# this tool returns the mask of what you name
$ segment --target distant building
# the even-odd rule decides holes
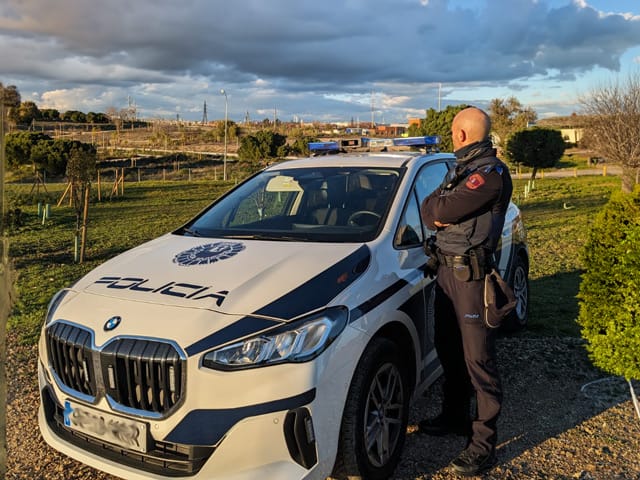
[[[583,128],[561,128],[560,130],[562,137],[566,142],[573,143],[578,143],[582,139],[583,135]]]
[[[378,124],[375,128],[376,135],[387,137],[399,137],[405,134],[408,129],[408,125],[404,124]]]

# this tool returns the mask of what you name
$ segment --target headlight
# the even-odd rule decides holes
[[[313,359],[325,350],[342,331],[347,323],[348,313],[345,308],[337,307],[276,328],[268,332],[206,353],[203,360],[203,366],[214,369],[224,370],[250,368],[288,362],[303,362]]]
[[[45,320],[45,326],[49,324],[53,318],[53,316],[57,308],[69,291],[68,289],[64,289],[59,291],[53,296],[48,305]]]

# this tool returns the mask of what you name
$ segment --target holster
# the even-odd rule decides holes
[[[432,278],[436,275],[440,263],[439,262],[437,252],[437,248],[435,245],[435,237],[431,236],[423,244],[423,249],[427,257],[427,261],[424,267],[425,276],[426,275]]]
[[[484,252],[483,249],[478,249],[474,250],[469,250],[469,263],[471,268],[472,278],[474,280],[478,280],[483,279],[487,272]]]

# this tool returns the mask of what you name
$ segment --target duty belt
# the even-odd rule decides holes
[[[441,253],[443,252],[438,251],[437,254],[438,261],[443,265],[450,267],[465,265],[469,265],[470,263],[469,255],[448,255]]]
[[[447,255],[443,253],[438,249],[436,253],[439,263],[449,268],[469,266],[471,270],[473,279],[479,279],[483,278],[485,274],[491,271],[491,269],[494,265],[493,255],[488,254],[484,249],[480,247],[469,251],[469,254],[459,255]]]

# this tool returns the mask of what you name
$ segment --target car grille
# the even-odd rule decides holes
[[[117,338],[98,350],[93,349],[92,332],[83,328],[62,322],[56,322],[46,330],[46,341],[51,367],[61,383],[70,390],[95,398],[100,392],[108,395],[116,410],[134,409],[142,413],[146,412],[163,415],[169,412],[181,399],[184,391],[185,363],[174,346],[168,343],[154,340],[134,338]]]
[[[92,333],[86,330],[60,322],[57,322],[47,330],[46,342],[52,368],[62,383],[70,389],[92,397],[96,395],[96,384],[92,356]]]
[[[111,342],[100,353],[102,373],[107,394],[120,404],[135,409],[160,413],[168,412],[179,400],[181,395],[182,361],[174,347],[166,343],[137,339],[124,338]]]

